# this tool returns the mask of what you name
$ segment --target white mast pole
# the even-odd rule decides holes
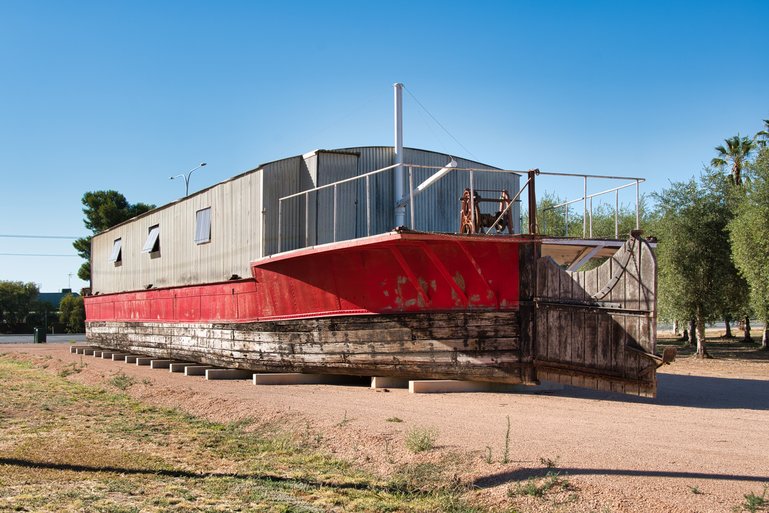
[[[394,169],[394,199],[395,206],[394,219],[396,227],[405,226],[405,205],[398,206],[404,196],[404,171],[403,164],[404,160],[403,151],[403,128],[402,105],[402,95],[403,83],[394,83],[394,141],[395,163],[399,166]]]

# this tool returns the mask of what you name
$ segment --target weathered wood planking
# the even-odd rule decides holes
[[[118,322],[94,322],[89,324],[89,341],[102,347],[172,359],[196,361],[212,365],[258,371],[322,372],[330,374],[404,376],[415,378],[461,379],[512,383],[534,383],[531,353],[523,354],[521,348],[521,327],[518,312],[479,312],[475,313],[407,314],[363,317],[353,316],[306,320],[294,320],[239,324],[197,324]]]
[[[652,397],[656,392],[656,361],[651,355],[655,352],[656,294],[656,263],[651,247],[635,233],[617,253],[597,268],[586,271],[569,272],[561,268],[551,258],[541,258],[537,260],[536,329],[538,335],[534,349],[537,378],[585,387]]]

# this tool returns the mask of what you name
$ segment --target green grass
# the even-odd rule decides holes
[[[767,492],[769,487],[765,486],[761,495],[758,495],[752,492],[745,494],[743,503],[740,505],[741,509],[751,513],[755,513],[761,511],[766,511],[769,506],[769,499],[766,498]]]
[[[528,496],[540,498],[546,496],[549,492],[557,490],[567,490],[571,489],[570,483],[557,472],[548,472],[545,477],[540,479],[530,478],[523,483],[519,483],[515,486],[508,489],[508,497],[523,496]]]
[[[210,422],[173,409],[154,407],[131,398],[125,392],[133,383],[130,377],[120,374],[106,378],[102,386],[87,386],[69,381],[58,373],[44,370],[18,358],[0,355],[0,379],[5,387],[0,397],[3,427],[0,433],[0,511],[86,511],[123,513],[145,511],[321,512],[325,511],[396,512],[475,512],[462,498],[467,488],[442,474],[443,469],[431,464],[404,465],[389,479],[377,477],[320,450],[309,429],[295,433],[278,424],[250,420],[228,423]],[[427,437],[431,447],[435,434]]]
[[[424,452],[434,448],[437,435],[436,431],[434,429],[415,427],[410,430],[406,435],[405,443],[407,448],[414,453]]]

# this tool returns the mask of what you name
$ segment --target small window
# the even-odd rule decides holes
[[[113,245],[112,252],[110,256],[109,261],[117,264],[122,261],[122,242],[120,238],[114,240]]]
[[[195,243],[199,245],[210,242],[211,240],[211,208],[209,207],[196,211]]]
[[[154,253],[160,251],[159,225],[156,225],[149,228],[148,236],[142,250],[143,253]]]

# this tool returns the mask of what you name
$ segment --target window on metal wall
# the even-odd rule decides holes
[[[122,242],[121,238],[119,238],[114,240],[113,245],[112,251],[110,256],[109,261],[117,264],[121,263],[122,259]]]
[[[155,225],[149,228],[149,233],[142,250],[143,253],[155,253],[160,251],[160,234],[159,225]]]
[[[211,241],[211,208],[207,207],[196,212],[195,243],[199,245],[207,243]]]

